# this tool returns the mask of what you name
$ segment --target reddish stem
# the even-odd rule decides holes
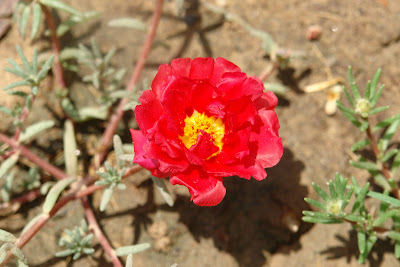
[[[273,72],[279,65],[279,64],[275,62],[273,63],[268,64],[258,76],[258,78],[262,81],[269,77]]]
[[[87,197],[82,197],[81,201],[83,205],[86,217],[89,224],[89,226],[93,231],[100,244],[101,244],[105,251],[111,259],[113,263],[114,266],[118,267],[122,267],[122,265],[115,252],[115,251],[110,244],[100,228],[100,227],[97,221],[94,213],[88,201]]]
[[[47,162],[42,159],[37,155],[32,152],[27,148],[16,141],[12,139],[1,133],[0,134],[0,142],[3,142],[14,148],[16,151],[25,157],[30,161],[34,163],[39,167],[45,171],[52,175],[57,179],[62,179],[68,176],[63,172],[63,171],[51,164]]]
[[[80,191],[76,191],[69,193],[64,196],[58,201],[56,203],[51,211],[47,214],[42,214],[36,222],[23,234],[20,237],[15,243],[19,248],[23,248],[40,229],[64,206],[69,202],[73,200],[79,199],[91,194],[105,187],[106,186],[100,186],[92,185]],[[124,178],[143,169],[141,166],[134,166],[127,170],[127,171],[123,177]],[[4,266],[11,259],[11,255],[10,252],[6,259],[0,265],[0,267]],[[84,183],[92,180],[91,177],[86,177],[90,179],[86,179],[80,184],[86,184]],[[71,187],[73,188],[73,184]]]
[[[59,40],[57,34],[57,27],[50,11],[46,6],[42,5],[41,4],[41,8],[45,16],[45,19],[48,27],[51,33],[52,50],[54,55],[54,60],[53,64],[54,74],[57,81],[57,82],[62,89],[66,88],[66,86],[64,78],[63,69],[61,65],[60,56],[60,45]]]
[[[161,15],[163,3],[163,0],[156,0],[156,6],[153,15],[151,26],[145,41],[142,48],[141,53],[134,70],[130,80],[126,88],[128,92],[132,91],[134,87],[137,83],[140,76],[153,43]],[[129,98],[123,98],[120,102],[115,113],[111,117],[108,124],[101,141],[99,150],[99,154],[97,155],[96,162],[98,168],[105,159],[107,155],[107,151],[111,143],[114,134],[121,119],[122,119],[124,112],[123,107],[129,102]]]
[[[0,206],[0,210],[6,209],[16,203],[22,204],[28,202],[30,202],[34,200],[41,195],[40,189],[36,189],[31,191],[30,191],[24,195],[21,196],[10,201],[6,203],[1,203]]]

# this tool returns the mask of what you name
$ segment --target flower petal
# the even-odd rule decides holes
[[[173,75],[171,66],[167,64],[161,64],[156,75],[152,82],[151,87],[153,92],[157,99],[161,101],[165,92],[168,88],[168,84],[172,82],[172,81],[176,79]]]
[[[145,138],[141,132],[142,131],[130,129],[131,134],[134,146],[134,154],[135,152],[133,163],[137,163],[143,167],[149,170],[155,169],[158,167],[158,163],[156,159],[152,159],[146,158],[144,157],[145,153],[144,146],[148,144],[148,142],[147,138]]]
[[[201,80],[210,79],[212,76],[214,68],[214,59],[212,58],[203,58],[202,57],[198,58],[192,59],[191,66],[189,77],[191,79],[197,80]]]
[[[263,95],[254,102],[255,106],[257,110],[265,109],[274,110],[275,107],[277,106],[278,100],[274,93],[270,91],[266,91],[268,92],[263,93]]]
[[[215,86],[221,82],[221,79],[224,74],[228,72],[241,72],[240,68],[239,67],[223,58],[220,57],[215,60],[213,74],[210,80],[210,83]]]
[[[161,104],[156,98],[152,90],[145,90],[139,100],[141,103],[141,105],[136,106],[135,111],[136,120],[138,124],[140,129],[142,130],[144,135],[146,135],[148,130],[153,127],[156,122],[165,112]]]
[[[222,182],[222,178],[213,176],[206,173],[200,169],[192,169],[190,172],[178,174],[171,177],[170,181],[172,185],[178,184],[183,185],[187,187],[191,195],[191,199],[196,205],[203,206],[214,206],[220,203],[224,197],[226,193],[226,189]]]
[[[171,61],[171,65],[173,73],[176,76],[189,77],[191,66],[191,61],[193,61],[189,58],[177,58],[179,59],[174,59]]]

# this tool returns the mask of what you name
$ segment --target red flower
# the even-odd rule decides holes
[[[253,177],[258,180],[264,179],[267,175],[264,169],[276,165],[279,161],[283,152],[282,142],[278,132],[280,126],[274,109],[277,104],[277,97],[271,92],[265,92],[262,82],[255,77],[248,76],[232,63],[222,58],[197,58],[192,60],[188,58],[174,59],[170,65],[166,64],[161,65],[152,83],[151,90],[144,91],[139,100],[142,103],[135,108],[136,119],[141,131],[131,130],[135,153],[134,162],[151,171],[153,175],[162,178],[170,176],[170,184],[179,184],[187,187],[195,204],[202,206],[213,206],[219,204],[225,195],[226,190],[222,182],[224,177],[237,175],[246,179]]]

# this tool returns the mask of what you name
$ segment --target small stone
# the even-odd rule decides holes
[[[161,252],[168,252],[170,248],[172,243],[170,238],[165,236],[161,238],[155,240],[154,245],[154,249]]]
[[[148,229],[148,234],[154,239],[160,239],[166,236],[168,232],[168,226],[166,222],[164,221],[160,221],[153,223]]]
[[[13,11],[13,10],[15,6],[18,1],[19,0],[1,0],[0,3],[0,17],[8,17],[12,15]]]
[[[310,41],[318,40],[320,37],[322,33],[322,29],[321,26],[317,25],[313,25],[309,26],[309,27],[307,31],[306,38],[306,39]]]

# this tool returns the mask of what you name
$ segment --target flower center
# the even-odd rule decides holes
[[[200,113],[195,110],[191,116],[187,116],[184,121],[185,125],[183,130],[185,135],[179,137],[188,149],[197,143],[197,139],[199,134],[201,135],[203,131],[209,134],[213,140],[214,145],[218,147],[221,151],[223,144],[222,140],[225,133],[225,126],[223,122],[220,118],[216,118],[213,116],[209,117],[203,113]]]

